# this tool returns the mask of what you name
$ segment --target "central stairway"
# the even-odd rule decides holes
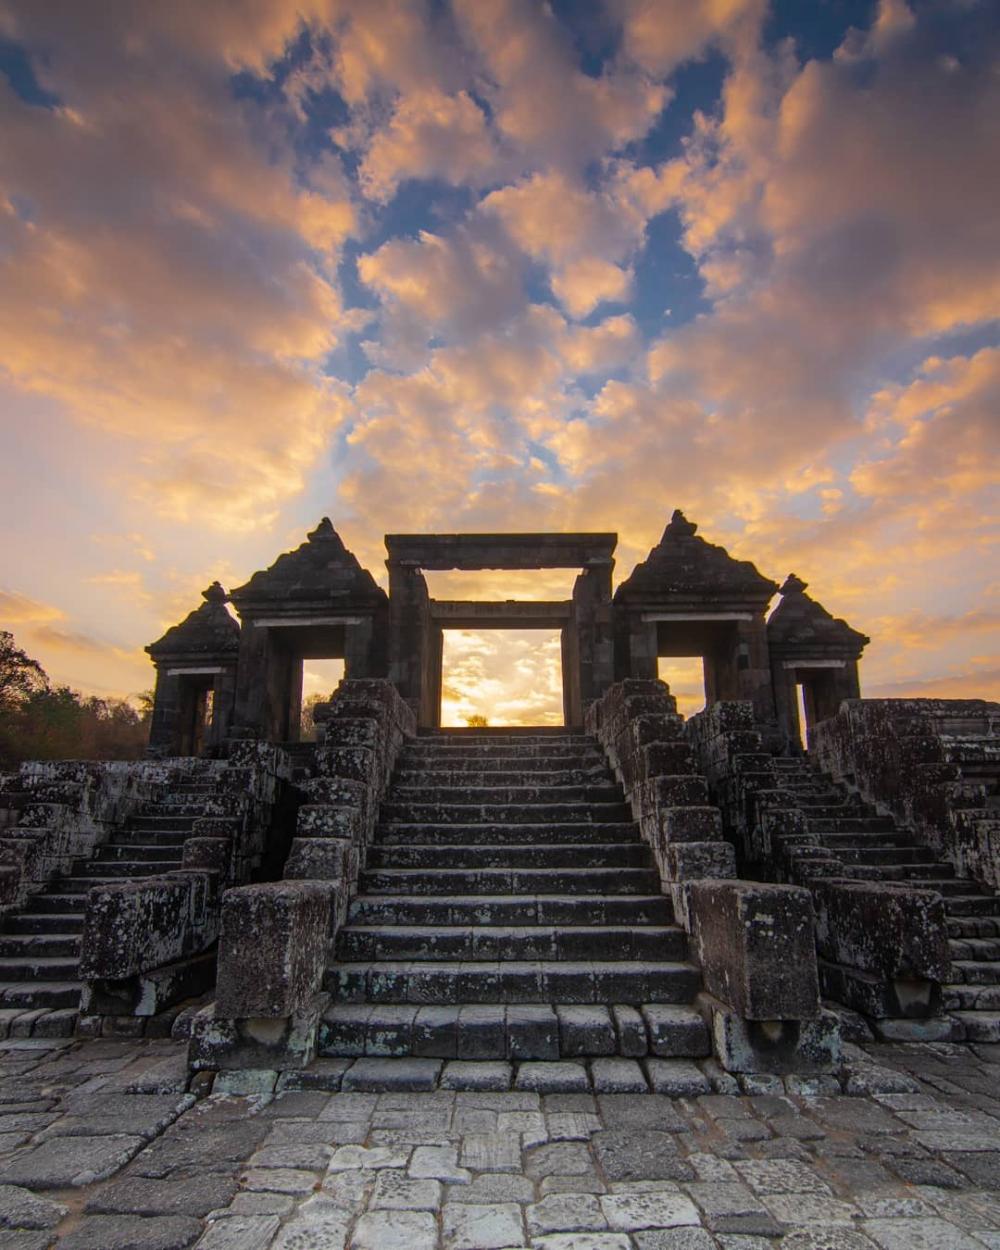
[[[381,820],[325,982],[334,1002],[324,1016],[320,1053],[338,1057],[368,1055],[480,1060],[548,1060],[607,1056],[706,1057],[710,1052],[707,1030],[691,1003],[701,987],[700,972],[688,960],[687,942],[618,786],[595,740],[580,733],[540,729],[424,732],[405,746],[380,814]]]

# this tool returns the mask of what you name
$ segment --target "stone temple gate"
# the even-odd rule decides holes
[[[148,648],[157,676],[149,758],[138,762],[35,761],[0,779],[0,943],[5,954],[0,1033],[185,1036],[191,1069],[219,1073],[223,1090],[460,1089],[556,1092],[856,1092],[873,1078],[842,1045],[845,1036],[1000,1044],[1000,705],[979,700],[861,699],[857,663],[869,639],[826,611],[794,574],[780,585],[702,536],[676,511],[653,550],[614,587],[615,533],[387,535],[388,594],[324,519],[301,545],[229,592],[213,583],[199,607]],[[444,630],[482,626],[560,630],[565,726],[440,729]],[[424,575],[447,570],[515,570],[578,569],[570,598],[555,602],[434,600]],[[316,658],[342,658],[345,680],[313,710],[315,741],[300,740],[302,664]],[[707,707],[686,719],[657,671],[660,656],[701,659]]]
[[[358,562],[325,518],[302,545],[228,594],[240,623],[225,610],[222,587],[208,588],[205,604],[147,649],[158,670],[151,750],[166,755],[207,752],[233,732],[277,743],[298,739],[303,659],[343,658],[346,678],[388,678],[411,708],[421,729],[440,726],[443,636],[447,628],[551,629],[561,633],[564,723],[581,727],[587,707],[619,680],[656,678],[658,657],[693,656],[703,659],[707,703],[748,699],[758,718],[794,745],[800,741],[798,685],[810,724],[831,714],[842,699],[858,696],[857,663],[868,640],[805,594],[805,583],[793,575],[782,585],[780,605],[766,616],[779,584],[697,535],[697,526],[676,511],[657,546],[613,592],[615,533],[387,534],[388,595]],[[568,601],[435,601],[429,593],[424,571],[531,570],[580,569]]]

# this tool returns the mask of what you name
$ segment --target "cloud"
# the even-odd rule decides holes
[[[360,167],[360,183],[367,196],[383,202],[391,199],[400,183],[409,178],[438,178],[453,185],[483,186],[493,180],[498,172],[500,156],[482,110],[465,90],[450,97],[434,87],[399,98],[387,127],[375,133]]]
[[[696,5],[683,0],[611,0],[611,6],[622,20],[622,45],[625,56],[651,75],[664,76],[685,61],[700,56],[713,41],[724,40],[746,27],[755,31],[766,13],[766,0],[701,0]]]
[[[39,623],[64,619],[65,613],[56,607],[36,601],[14,592],[0,591],[0,620],[6,624]]]
[[[461,33],[484,65],[479,87],[490,103],[498,132],[533,165],[566,170],[580,169],[589,160],[615,152],[646,133],[669,99],[669,90],[629,65],[611,65],[597,77],[584,74],[578,67],[567,37],[550,9],[524,0],[456,0],[455,9]]]
[[[632,275],[627,263],[642,245],[647,219],[667,206],[673,196],[673,187],[663,185],[654,170],[645,175],[624,163],[614,166],[604,188],[593,192],[558,170],[540,174],[488,194],[479,205],[481,213],[499,218],[510,237],[526,254],[552,271],[551,283],[554,294],[573,317],[585,317],[604,301],[624,302],[630,294]]]

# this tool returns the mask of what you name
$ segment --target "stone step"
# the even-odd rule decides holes
[[[5,934],[0,935],[0,958],[12,958],[28,960],[40,957],[57,957],[78,959],[80,944],[80,934],[51,931],[46,932]]]
[[[894,832],[896,827],[891,817],[847,815],[841,818],[815,817],[807,810],[806,815],[810,830],[817,833]]]
[[[1000,914],[985,916],[964,916],[948,915],[947,920],[947,925],[949,936],[954,939],[987,939],[1000,938]]]
[[[405,755],[398,756],[395,776],[424,775],[431,772],[447,772],[451,774],[468,774],[472,776],[489,776],[496,773],[515,773],[517,777],[533,778],[537,775],[562,774],[566,775],[602,773],[608,769],[605,757],[595,751],[582,756],[578,754],[553,757],[540,756],[532,758],[501,757],[495,758],[480,755],[439,758],[431,754],[408,759]]]
[[[678,926],[549,926],[539,925],[507,926],[492,924],[475,926],[427,925],[364,926],[349,924],[339,931],[337,941],[337,960],[348,962],[416,960],[430,961],[633,960],[685,960],[688,954],[686,933]]]
[[[601,925],[620,926],[671,925],[674,919],[671,898],[658,893],[639,895],[593,895],[456,895],[444,898],[398,895],[358,895],[350,903],[348,917],[351,924],[374,926],[403,925],[432,926],[452,926]]]
[[[402,748],[398,760],[401,767],[415,767],[429,762],[436,768],[455,768],[465,764],[481,768],[487,760],[505,762],[506,767],[519,766],[521,760],[533,760],[547,767],[565,766],[568,760],[575,767],[586,767],[594,763],[604,765],[606,761],[595,744],[524,743],[516,744],[469,743],[458,745],[410,742]]]
[[[428,869],[447,868],[452,870],[494,868],[649,868],[652,863],[651,851],[644,842],[634,841],[615,843],[511,843],[498,845],[453,843],[413,845],[376,843],[368,851],[367,868],[372,871],[380,869]]]
[[[191,835],[191,830],[168,830],[127,829],[116,831],[109,843],[104,845],[129,847],[133,845],[148,846],[181,847]]]
[[[610,783],[583,785],[554,784],[548,785],[469,785],[435,786],[426,781],[418,784],[394,784],[387,797],[389,803],[452,805],[480,805],[575,804],[586,803],[594,805],[621,804],[622,800],[620,786]]]
[[[82,911],[61,914],[57,912],[37,913],[25,910],[7,919],[4,931],[12,935],[25,934],[53,935],[58,934],[78,934],[82,932],[84,916]]]
[[[916,888],[934,889],[946,896],[958,898],[976,898],[983,897],[995,907],[996,902],[992,895],[984,893],[980,894],[982,887],[978,887],[976,883],[965,879],[946,879],[938,877],[936,873],[945,871],[952,866],[939,866],[935,868],[933,875],[928,873],[926,877],[914,877],[908,878],[908,883]]]
[[[957,982],[942,985],[942,1001],[946,1011],[1000,1011],[1000,985],[983,985],[975,983],[969,984]]]
[[[389,801],[382,804],[380,811],[381,818],[384,822],[455,824],[496,823],[554,823],[565,824],[626,821],[632,820],[632,814],[624,802],[593,805],[586,803],[537,803],[518,805],[489,804],[401,803]]]
[[[137,819],[143,819],[149,817],[164,819],[172,819],[183,822],[189,819],[197,818],[206,814],[206,798],[193,798],[186,800],[168,802],[162,799],[147,801],[141,805]]]
[[[77,975],[78,959],[74,957],[33,956],[29,958],[5,957],[0,958],[0,980],[6,983],[25,981],[37,982],[68,981]]]
[[[1000,1043],[1000,1011],[959,1011],[950,1013],[963,1029],[966,1042],[988,1043]]]
[[[360,875],[361,893],[416,894],[450,896],[460,894],[586,894],[591,893],[650,894],[659,888],[659,877],[653,869],[606,868],[547,869],[543,868],[456,870],[387,869],[365,870]]]
[[[945,906],[946,914],[950,917],[965,917],[972,916],[993,918],[997,916],[998,907],[996,898],[990,894],[970,894],[963,895],[951,895],[945,897]],[[971,883],[963,882],[967,886]]]
[[[887,865],[933,866],[938,863],[929,851],[920,847],[890,846],[873,846],[867,843],[860,846],[851,845],[841,841],[836,844],[837,854],[846,861],[863,863]]]
[[[16,1007],[26,1009],[47,1007],[54,1008],[78,1007],[82,987],[79,981],[63,981],[41,982],[12,981],[0,983],[0,1008],[7,1009]]]
[[[692,1008],[675,1004],[645,1003],[640,1006],[542,1004],[425,1006],[382,1004],[336,1004],[327,1010],[321,1023],[320,1054],[331,1057],[374,1056],[415,1056],[479,1060],[502,1059],[547,1059],[619,1055],[634,1057],[650,1055],[666,1058],[701,1058],[710,1055],[710,1043],[704,1020]]]
[[[324,985],[338,1003],[390,1003],[452,1006],[457,1003],[481,1003],[640,1004],[648,1001],[689,1004],[701,987],[701,973],[694,965],[679,961],[456,961],[452,962],[367,961],[355,963],[335,963],[327,969]]]
[[[44,914],[54,913],[61,916],[71,913],[80,913],[82,923],[82,914],[86,906],[89,889],[94,883],[89,881],[84,891],[63,891],[51,887],[43,893],[31,896],[24,910],[29,913]]]
[[[168,860],[151,861],[125,860],[100,860],[76,861],[72,874],[60,879],[60,885],[66,887],[85,883],[85,889],[99,881],[106,883],[134,878],[143,878],[181,869],[181,860],[178,856]]]
[[[532,727],[521,730],[514,727],[498,727],[496,728],[421,730],[411,744],[419,745],[426,744],[453,746],[492,744],[500,745],[551,744],[593,746],[595,738],[581,731],[568,730],[562,727]]]
[[[792,786],[786,786],[795,796],[795,800],[806,812],[809,818],[823,818],[823,816],[879,816],[875,811],[871,811],[868,805],[861,803],[854,803],[849,799],[844,799],[843,795],[831,794],[829,790],[814,791],[810,790],[797,790]]]
[[[615,784],[611,772],[605,765],[596,765],[591,769],[535,770],[524,769],[487,771],[469,769],[464,771],[415,769],[399,769],[394,774],[394,785],[401,787],[414,786],[444,788],[471,786],[477,787],[502,786],[583,786]]]
[[[579,844],[597,842],[624,843],[641,841],[638,826],[630,820],[620,822],[526,824],[452,824],[385,822],[379,825],[376,835],[376,844],[419,844],[454,843],[473,844],[514,843],[520,844],[570,842]]]
[[[911,835],[899,830],[892,832],[877,832],[853,831],[848,832],[828,831],[823,833],[822,840],[825,845],[838,849],[842,846],[875,847],[913,847],[917,845]]]
[[[189,836],[195,816],[186,817],[159,815],[136,815],[129,819],[128,826],[130,830],[138,830],[154,832],[163,831],[175,833],[182,832]]]
[[[169,862],[178,864],[180,860],[178,852],[184,843],[147,843],[133,842],[121,843],[117,842],[102,845],[94,860],[85,862],[107,864],[117,861]]]
[[[953,959],[951,967],[953,981],[969,985],[1000,985],[1000,962],[993,960],[984,961],[964,959]]]

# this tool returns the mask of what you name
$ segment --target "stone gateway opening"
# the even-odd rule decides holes
[[[446,728],[486,724],[490,727],[519,726],[563,726],[561,632],[552,629],[508,630],[445,629],[443,647],[441,727]]]

